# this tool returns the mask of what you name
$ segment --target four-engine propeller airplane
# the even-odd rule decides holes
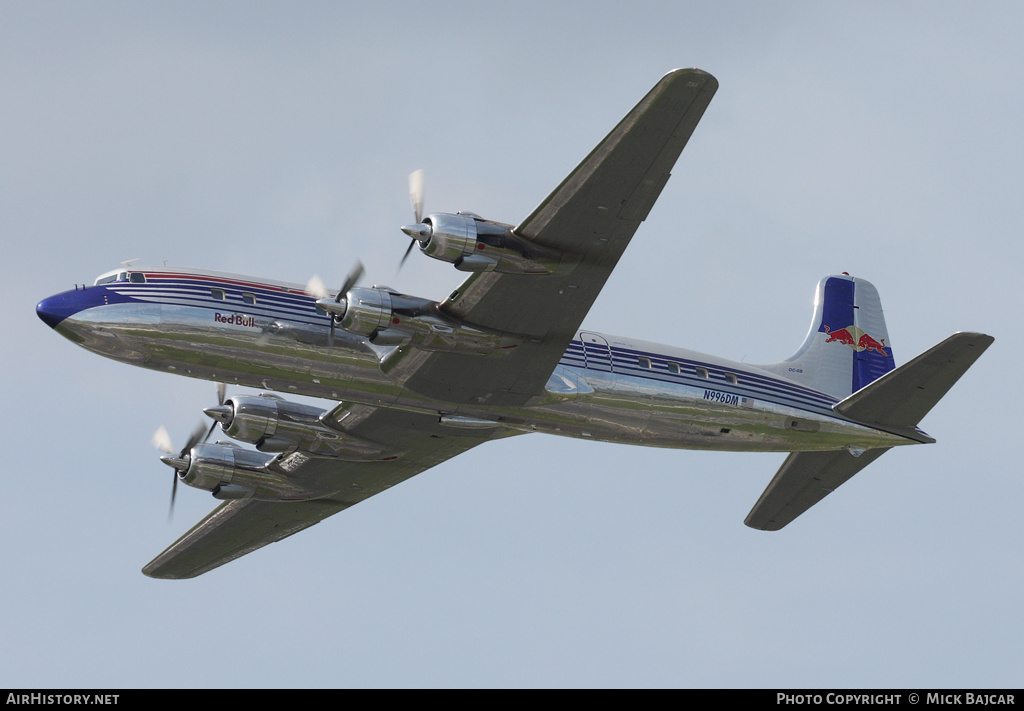
[[[40,301],[36,313],[57,332],[91,351],[134,365],[219,382],[338,401],[328,411],[269,393],[233,396],[204,411],[215,421],[209,432],[197,431],[179,453],[159,439],[177,479],[225,502],[142,569],[158,578],[191,578],[283,538],[489,440],[531,431],[658,447],[791,452],[745,520],[748,527],[779,530],[893,446],[934,442],[916,425],[994,340],[980,333],[958,333],[896,369],[878,295],[870,283],[844,274],[825,277],[818,283],[811,329],[794,357],[758,367],[677,348],[581,330],[580,325],[631,238],[654,204],[718,85],[714,76],[688,68],[667,74],[555,190],[517,227],[468,213],[423,215],[420,176],[411,179],[416,224],[401,228],[427,256],[449,262],[470,276],[441,303],[358,283],[360,267],[334,295],[324,289],[200,270],[127,266],[99,277],[94,283]],[[256,446],[206,441],[217,423],[231,439]]]

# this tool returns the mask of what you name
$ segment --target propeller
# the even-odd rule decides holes
[[[348,292],[362,277],[365,271],[363,264],[358,260],[348,275],[340,290],[335,297],[335,302],[340,303],[342,299]]]
[[[409,179],[410,198],[412,206],[414,210],[415,222],[420,224],[421,220],[424,201],[423,197],[424,191],[424,181],[423,179],[424,173],[422,169],[418,169],[410,174]]]
[[[318,299],[324,298],[328,298],[330,295],[323,281],[318,275],[314,274],[307,283],[305,289],[305,293]]]
[[[410,243],[400,262],[399,269],[401,269],[417,241],[423,244],[430,236],[432,227],[422,222],[422,216],[424,201],[424,189],[423,170],[419,169],[410,174],[409,179],[410,200],[414,211],[415,224],[401,227],[402,231],[413,239]]]
[[[331,297],[324,284],[318,276],[314,275],[306,285],[306,294],[317,297],[318,303],[330,316],[329,346],[333,347],[336,316],[334,312],[325,308],[323,302],[328,301]],[[333,298],[334,303],[340,304],[350,290],[361,278],[365,271],[363,264],[358,259],[340,289]]]
[[[169,523],[172,519],[179,476],[179,472],[186,471],[190,463],[189,453],[194,446],[208,440],[218,422],[215,420],[207,430],[205,422],[201,422],[193,431],[185,445],[181,450],[176,452],[172,445],[171,438],[165,427],[160,426],[153,436],[152,441],[153,445],[165,454],[159,458],[174,470],[174,476],[168,518]],[[226,388],[225,383],[217,383],[218,408],[224,407]]]

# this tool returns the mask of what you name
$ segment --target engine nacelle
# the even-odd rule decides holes
[[[237,440],[254,444],[260,452],[284,453],[298,450],[310,454],[354,461],[374,460],[385,456],[384,448],[380,445],[339,430],[323,422],[322,418],[326,413],[320,408],[285,400],[276,396],[264,394],[259,396],[236,395],[230,398],[223,405],[206,409],[206,413],[220,423],[224,433]]]
[[[490,332],[464,324],[445,316],[434,301],[392,292],[380,287],[350,289],[341,300],[326,298],[316,301],[317,305],[330,313],[343,330],[363,336],[376,346],[397,346],[410,344],[422,350],[440,350],[479,354],[487,354],[498,348],[511,348],[519,345],[520,339],[500,333]]]
[[[187,469],[178,472],[179,478],[187,485],[211,492],[215,498],[226,500],[255,498],[260,500],[279,501],[305,500],[322,496],[324,492],[303,486],[300,482],[291,480],[285,475],[272,470],[267,466],[275,456],[235,446],[219,444],[198,444],[190,451]]]
[[[433,258],[454,264],[458,270],[470,272],[485,272],[494,271],[519,274],[548,274],[558,265],[561,255],[526,241],[515,234],[511,225],[486,220],[470,213],[447,214],[447,213],[430,214],[418,225],[401,228],[419,242],[422,253]]]
[[[452,263],[457,263],[465,257],[474,254],[478,248],[476,221],[472,216],[460,214],[430,214],[423,223],[431,226],[431,231],[425,244],[421,244],[422,252],[433,258]]]
[[[289,452],[301,447],[313,453],[318,451],[317,442],[322,436],[331,437],[336,436],[320,423],[319,418],[323,411],[319,408],[292,402],[270,395],[251,396],[239,395],[228,399],[223,406],[206,409],[207,414],[219,421],[225,434],[237,440],[254,444],[261,452]]]
[[[212,492],[216,498],[222,487],[234,498],[251,498],[257,494],[266,476],[260,473],[269,474],[264,468],[273,456],[257,452],[220,444],[199,444],[192,448],[187,469],[178,473],[182,482],[190,486]]]
[[[292,449],[306,437],[310,426],[318,427],[318,418],[322,411],[318,408],[287,401],[273,396],[249,396],[239,395],[228,399],[223,407],[228,410],[215,418],[221,422],[224,432],[234,439],[255,444],[265,451],[286,451],[278,447],[260,447],[264,443],[283,440],[292,442]],[[211,414],[219,408],[211,408]]]
[[[234,439],[255,444],[264,438],[275,434],[279,418],[278,401],[274,398],[246,396],[234,396],[226,401],[224,407],[229,411],[219,418],[224,432]]]
[[[373,335],[380,330],[388,328],[393,316],[392,300],[390,293],[382,289],[357,287],[349,290],[345,297],[345,310],[339,321],[341,328],[348,332],[368,337]]]

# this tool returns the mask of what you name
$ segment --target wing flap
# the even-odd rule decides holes
[[[866,451],[856,457],[846,450],[815,452],[794,452],[790,454],[764,491],[744,521],[746,525],[755,529],[771,531],[779,530],[788,524],[886,452],[889,448],[880,448]]]

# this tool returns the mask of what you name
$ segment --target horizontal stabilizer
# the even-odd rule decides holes
[[[916,430],[916,426],[935,405],[994,341],[993,337],[984,334],[964,332],[955,334],[912,360],[859,390],[834,406],[836,412],[856,422],[925,442],[935,441]]]
[[[886,452],[888,447],[864,451],[860,456],[855,456],[845,449],[819,452],[794,452],[789,455],[746,518],[744,524],[755,529],[773,531],[781,529]]]
[[[957,333],[900,367],[881,376],[834,406],[836,412],[856,422],[924,443],[935,442],[916,427],[923,418],[995,340],[990,336],[978,333]],[[819,452],[794,452],[790,454],[746,518],[745,525],[762,530],[780,530],[884,453],[888,448],[866,450],[857,457],[847,449]]]

